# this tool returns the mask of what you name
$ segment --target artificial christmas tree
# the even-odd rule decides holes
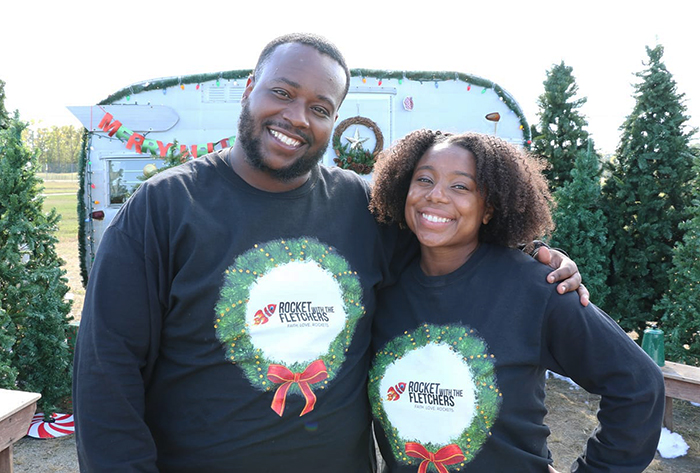
[[[611,244],[607,237],[607,221],[601,207],[600,161],[591,144],[588,150],[579,152],[571,172],[571,180],[564,183],[553,193],[557,205],[553,212],[553,217],[556,227],[551,240],[552,246],[565,248],[580,269],[586,286],[595,300],[603,301],[610,291],[607,282],[609,266],[609,252]]]
[[[578,86],[572,73],[572,68],[568,66],[562,61],[559,65],[554,65],[551,70],[547,72],[547,77],[544,82],[545,92],[538,98],[539,112],[539,124],[532,127],[533,145],[532,149],[533,153],[546,159],[550,165],[549,169],[544,171],[550,185],[550,189],[555,190],[572,179],[570,174],[579,153],[587,150],[589,139],[588,133],[584,128],[589,124],[579,110],[586,102],[587,98],[575,98],[578,91]]]
[[[687,219],[691,201],[692,152],[688,143],[693,131],[688,129],[682,94],[678,93],[672,76],[662,61],[663,47],[659,45],[652,49],[647,47],[649,62],[646,69],[636,74],[642,81],[635,86],[636,105],[621,128],[622,134],[611,173],[603,188],[609,225],[609,235],[613,244],[609,284],[613,292],[605,304],[606,311],[617,318],[624,329],[637,331],[641,334],[648,322],[661,320],[661,313],[653,308],[668,288],[668,272],[671,266],[674,245],[682,240],[686,231],[678,225]]]
[[[71,360],[66,341],[67,316],[71,303],[63,298],[68,290],[61,260],[55,252],[56,239],[54,235],[60,218],[53,209],[48,215],[42,212],[41,181],[37,178],[33,158],[21,141],[21,134],[25,126],[16,116],[7,122],[8,128],[0,131],[0,306],[8,326],[4,333],[13,339],[5,341],[10,350],[4,349],[12,370],[16,375],[15,387],[20,390],[40,392],[42,397],[38,405],[48,416],[71,391]]]
[[[670,282],[668,291],[664,295],[660,303],[653,308],[663,314],[661,321],[666,338],[666,353],[668,358],[674,361],[700,366],[700,157],[696,159],[693,214],[692,218],[681,224],[680,229],[685,232],[683,240],[676,245],[673,252],[673,265],[669,273]]]
[[[0,80],[0,130],[7,128],[8,125],[9,117],[4,105],[5,97],[4,87],[5,85],[4,81]]]

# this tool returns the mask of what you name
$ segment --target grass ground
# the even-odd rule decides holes
[[[45,198],[43,207],[46,212],[54,207],[61,217],[56,235],[59,240],[56,249],[57,253],[65,262],[66,275],[70,289],[68,296],[73,300],[71,315],[75,320],[79,320],[82,309],[85,291],[82,285],[78,252],[78,233],[77,200],[78,180],[45,180],[43,184]]]

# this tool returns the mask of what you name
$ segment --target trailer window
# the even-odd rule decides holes
[[[163,161],[159,159],[148,159],[135,158],[131,159],[113,159],[107,161],[108,165],[109,192],[110,204],[123,204],[139,185],[145,180],[144,175],[144,169],[146,165],[152,164],[159,168],[163,165]]]

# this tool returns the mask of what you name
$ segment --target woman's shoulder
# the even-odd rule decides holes
[[[510,248],[498,245],[488,245],[488,254],[484,262],[487,267],[491,266],[496,273],[496,277],[509,277],[517,280],[524,286],[532,288],[539,288],[546,290],[556,291],[556,285],[547,282],[546,277],[553,270],[549,266],[541,263],[527,253],[518,249]]]

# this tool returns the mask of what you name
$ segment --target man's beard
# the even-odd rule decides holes
[[[248,102],[244,101],[239,119],[238,128],[238,135],[235,140],[240,143],[245,153],[247,162],[253,167],[265,173],[274,179],[283,182],[288,182],[297,178],[308,174],[321,160],[328,146],[329,139],[315,154],[305,154],[299,158],[290,165],[281,169],[271,169],[265,162],[261,148],[261,142],[260,137],[255,137],[255,128],[254,121],[250,112]],[[261,126],[262,132],[266,132],[267,128],[266,123]],[[308,135],[300,133],[305,137]],[[281,128],[290,128],[287,126]]]

